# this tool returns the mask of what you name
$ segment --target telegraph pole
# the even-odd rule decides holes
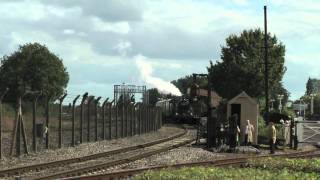
[[[268,45],[267,23],[267,6],[264,6],[264,28],[265,32],[264,37],[264,48],[265,50],[264,55],[265,73],[265,103],[266,103],[265,105],[267,121],[269,121],[269,83],[268,85],[269,80],[269,76],[268,59]]]

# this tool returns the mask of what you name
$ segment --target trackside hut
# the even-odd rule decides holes
[[[238,95],[230,100],[228,103],[227,110],[227,118],[231,117],[231,115],[236,114],[238,114],[239,119],[238,120],[238,124],[241,130],[240,137],[241,142],[244,142],[245,134],[245,130],[247,122],[245,121],[250,120],[250,123],[254,126],[253,139],[253,144],[257,144],[258,130],[258,124],[259,110],[259,106],[257,102],[246,93],[244,91]]]

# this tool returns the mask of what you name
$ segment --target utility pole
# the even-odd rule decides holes
[[[268,61],[268,45],[267,23],[267,6],[264,6],[264,28],[265,32],[264,37],[264,48],[265,50],[264,55],[265,73],[265,105],[267,121],[269,121],[269,83],[268,85],[269,80],[269,76]]]
[[[217,122],[216,111],[215,111],[211,102],[212,98],[212,89],[210,81],[210,75],[208,71],[208,74],[193,74],[193,78],[195,83],[196,77],[197,76],[207,77],[208,82],[207,93],[208,91],[207,102],[207,148],[217,147],[216,146],[217,136],[217,132],[216,124]]]

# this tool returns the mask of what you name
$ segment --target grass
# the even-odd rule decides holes
[[[295,171],[310,172],[320,172],[320,160],[319,158],[309,159],[292,159],[277,157],[272,158],[268,157],[269,158],[265,158],[253,159],[249,160],[248,165],[251,167],[259,168],[261,169],[274,170],[286,168],[290,171],[297,172]]]
[[[218,180],[228,180],[235,179],[252,180],[250,179],[259,180],[313,180],[320,179],[320,175],[315,173],[291,172],[285,169],[281,170],[267,170],[251,168],[220,168],[190,167],[192,168],[172,169],[168,169],[157,171],[149,171],[142,174],[138,175],[133,178],[135,180],[196,180],[209,180],[213,179]]]

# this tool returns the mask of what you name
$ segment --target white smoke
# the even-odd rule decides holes
[[[135,55],[135,60],[136,64],[140,71],[140,73],[142,80],[158,89],[159,92],[166,94],[171,94],[176,96],[180,96],[182,95],[179,89],[174,85],[173,84],[162,79],[157,77],[153,77],[152,75],[153,69],[150,63],[147,62],[145,57],[141,55],[137,55],[136,57]]]

